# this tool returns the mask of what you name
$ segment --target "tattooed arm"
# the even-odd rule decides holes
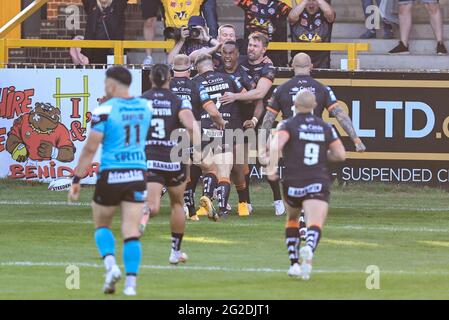
[[[278,115],[268,110],[267,111],[264,117],[262,125],[260,126],[260,130],[264,130],[267,141],[270,134],[274,123],[277,116]]]
[[[266,141],[259,140],[258,147],[258,156],[260,164],[264,166],[268,165],[267,149],[270,143],[270,136],[272,127],[277,115],[271,111],[267,110],[262,123],[259,129],[259,133],[263,133],[261,137],[259,134],[259,138]]]
[[[355,144],[356,150],[358,152],[363,152],[367,149],[356,133],[351,120],[347,114],[343,112],[343,111],[339,106],[335,106],[330,112],[330,115],[336,118],[339,123],[344,130]]]

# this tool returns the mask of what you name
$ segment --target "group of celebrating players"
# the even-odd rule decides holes
[[[249,216],[253,210],[250,200],[248,166],[252,150],[258,143],[257,158],[266,170],[275,201],[275,213],[280,216],[287,210],[286,241],[291,265],[287,275],[308,279],[311,273],[313,255],[318,245],[328,209],[331,180],[327,165],[328,161],[345,161],[345,150],[333,127],[321,119],[324,108],[337,120],[354,143],[357,151],[363,152],[365,147],[357,135],[348,116],[342,111],[332,90],[310,77],[312,66],[309,56],[303,53],[296,55],[293,61],[295,76],[280,86],[270,95],[277,70],[265,56],[268,45],[268,38],[259,32],[250,35],[247,56],[240,56],[231,26],[222,26],[219,36],[226,35],[219,52],[196,54],[193,67],[198,74],[191,79],[191,58],[184,55],[176,56],[172,67],[159,63],[152,67],[150,77],[152,88],[139,98],[130,97],[131,74],[125,67],[111,67],[106,73],[105,89],[107,100],[93,111],[90,134],[81,154],[69,195],[69,201],[79,200],[80,182],[101,143],[101,164],[92,205],[95,228],[95,242],[107,270],[103,293],[115,293],[115,285],[122,275],[115,258],[115,238],[110,228],[115,211],[120,207],[122,215],[123,255],[126,278],[124,295],[136,295],[136,280],[142,256],[140,238],[150,217],[156,216],[160,209],[161,196],[166,190],[170,199],[172,244],[169,262],[175,265],[189,258],[181,249],[186,219],[199,220],[199,216],[206,215],[214,222],[230,214],[229,198],[232,182],[236,188],[239,200],[237,211],[239,216]],[[283,157],[284,175],[282,182],[284,197],[282,202],[277,168],[279,157]],[[195,189],[201,177],[203,190],[198,211],[195,205]],[[279,111],[284,119],[274,132],[272,129]],[[215,198],[218,203],[218,211],[213,204]],[[300,247],[301,240],[305,240],[305,245]]]

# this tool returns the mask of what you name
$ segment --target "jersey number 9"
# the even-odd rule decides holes
[[[318,144],[310,143],[309,143],[305,145],[304,159],[304,163],[309,166],[315,165],[318,164],[320,147]]]

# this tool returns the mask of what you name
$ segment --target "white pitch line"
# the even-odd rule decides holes
[[[35,201],[15,200],[2,200],[1,202],[0,200],[0,205],[27,205],[36,206],[34,205],[41,206],[90,206],[90,203],[85,202],[69,203],[65,201]]]
[[[344,230],[378,231],[395,232],[414,232],[437,233],[449,233],[449,229],[447,228],[409,227],[380,226],[352,225],[344,225],[346,226],[327,224],[325,229]],[[7,224],[62,224],[85,225],[93,225],[92,220],[78,220],[38,219],[32,218],[34,219],[22,219],[18,220],[10,219],[4,220],[0,219],[0,223],[4,225]],[[251,223],[231,222],[226,226],[237,227],[248,227],[269,226],[273,226],[277,221],[262,223]],[[153,225],[169,225],[169,221],[155,221],[153,220],[148,224]],[[199,224],[196,222],[192,222],[191,225]]]
[[[385,206],[373,205],[368,205],[364,204],[359,206],[346,206],[332,205],[330,209],[349,209],[353,210],[357,209],[366,210],[380,210],[378,209],[386,210],[384,209],[403,211],[408,210],[422,212],[449,212],[449,208],[422,208],[411,206],[389,206],[387,209]],[[0,205],[18,205],[41,206],[60,206],[89,207],[92,205],[87,202],[69,203],[65,201],[37,201],[15,200],[0,200]],[[271,208],[274,206],[266,204],[268,205],[259,205],[255,208]],[[161,206],[165,208],[169,206],[165,205]]]
[[[198,271],[212,271],[236,273],[285,273],[288,269],[262,268],[237,268],[213,266],[180,266],[158,265],[141,265],[139,268],[153,270],[162,270],[177,271],[181,270]],[[105,268],[102,264],[89,263],[83,262],[42,262],[20,261],[9,261],[7,262],[0,262],[0,267],[65,267],[74,265],[74,266],[90,268]],[[384,270],[380,269],[380,272],[384,274],[411,275],[449,275],[449,271],[420,271],[398,270]],[[337,273],[356,273],[365,274],[365,270],[349,269],[314,269],[314,273],[332,274]]]

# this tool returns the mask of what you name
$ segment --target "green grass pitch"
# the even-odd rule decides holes
[[[265,182],[252,187],[252,198],[256,214],[248,218],[231,217],[218,223],[211,222],[204,218],[198,222],[188,222],[183,248],[191,258],[185,266],[171,267],[168,263],[170,240],[167,201],[165,196],[161,215],[152,220],[142,240],[143,252],[142,266],[138,281],[138,298],[147,299],[449,299],[449,194],[444,191],[424,188],[394,187],[380,185],[336,187],[332,195],[331,210],[314,262],[314,273],[308,282],[289,278],[286,274],[289,262],[284,243],[284,229],[285,217],[274,217],[270,187]],[[101,291],[104,270],[93,241],[93,228],[89,203],[93,189],[84,187],[80,206],[65,205],[66,193],[48,192],[46,185],[15,183],[2,180],[0,184],[0,299],[123,299],[122,281],[115,296],[104,296]],[[70,265],[77,265],[80,271],[80,290],[66,289],[66,268]],[[366,285],[366,267],[376,265],[380,271],[380,289],[367,290]],[[119,233],[120,217],[118,213],[114,225],[117,242],[117,256],[121,265],[121,237]],[[235,210],[236,200],[234,191],[230,200]]]

